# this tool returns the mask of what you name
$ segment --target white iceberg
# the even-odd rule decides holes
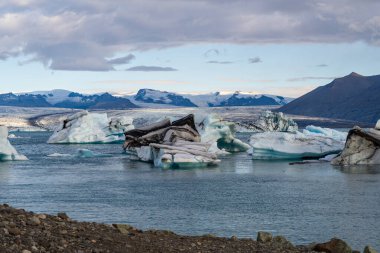
[[[8,139],[8,131],[7,127],[3,126],[0,126],[0,161],[28,160],[26,157],[26,156],[19,154],[18,153],[14,147],[11,144]]]
[[[110,143],[124,141],[123,132],[134,128],[132,124],[133,119],[126,117],[116,117],[109,119],[108,118],[106,113],[90,113],[86,111],[82,111],[69,116],[64,120],[59,129],[55,131],[53,135],[49,138],[48,143]]]
[[[283,132],[294,132],[298,130],[298,126],[296,122],[282,113],[283,112],[277,112],[265,111],[260,114],[259,119],[252,121],[244,121],[237,123],[239,132],[270,132],[274,131]]]
[[[308,131],[315,128],[309,128],[309,130],[302,132],[268,132],[253,134],[250,140],[250,144],[253,148],[248,152],[252,155],[253,159],[288,159],[317,158],[321,158],[331,154],[337,154],[344,148],[344,142],[339,134],[335,133],[331,134],[332,132],[325,128],[319,129],[327,135],[319,134]]]
[[[335,158],[330,162],[334,165],[363,165],[380,164],[380,127],[378,128],[379,120],[376,126],[372,129],[366,130],[356,127],[349,131],[345,145],[343,151]]]
[[[229,152],[243,152],[249,150],[250,146],[235,137],[236,131],[236,127],[235,123],[223,120],[222,118],[214,114],[207,116],[197,122],[197,127],[198,131],[201,135],[201,142],[205,143],[210,145],[210,149],[219,154]]]
[[[310,125],[308,126],[306,126],[306,127],[303,131],[304,134],[309,135],[322,136],[332,138],[339,141],[345,142],[345,141],[347,137],[347,132],[344,132],[328,128],[324,128],[316,126]]]

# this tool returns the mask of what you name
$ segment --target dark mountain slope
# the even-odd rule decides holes
[[[380,75],[370,76],[366,77],[353,72],[349,75],[341,78],[336,79],[327,85],[316,88],[316,89],[285,105],[277,110],[285,113],[290,114],[321,117],[360,121],[361,122],[373,123],[380,119]]]

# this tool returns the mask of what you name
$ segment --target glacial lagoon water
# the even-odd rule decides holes
[[[33,211],[54,214],[61,211],[67,212],[69,216],[75,219],[108,223],[127,223],[142,229],[154,228],[172,230],[181,234],[200,235],[210,233],[220,236],[256,237],[257,231],[263,230],[283,235],[296,244],[325,241],[335,236],[345,240],[356,249],[363,249],[367,243],[380,251],[380,166],[339,168],[333,167],[327,163],[292,165],[285,161],[273,162],[253,161],[245,153],[231,155],[224,157],[220,166],[205,169],[163,170],[154,168],[148,163],[129,160],[123,155],[120,144],[102,145],[50,145],[45,143],[51,133],[45,132],[21,133],[14,133],[23,138],[11,139],[12,143],[20,153],[29,157],[30,161],[8,162],[0,163],[0,202]],[[76,157],[77,150],[86,148],[103,155],[83,158]],[[70,154],[74,156],[56,157],[47,157],[52,153]]]

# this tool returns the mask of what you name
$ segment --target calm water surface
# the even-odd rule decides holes
[[[253,161],[245,154],[238,154],[224,157],[220,166],[206,169],[164,170],[153,168],[150,164],[129,160],[122,154],[121,145],[51,145],[45,144],[50,133],[38,132],[36,133],[16,133],[20,138],[10,140],[20,152],[28,156],[29,161],[0,163],[0,202],[36,212],[44,212],[54,214],[60,211],[67,212],[73,219],[111,223],[127,223],[143,229],[151,228],[172,230],[178,233],[197,235],[209,233],[224,236],[256,237],[257,231],[264,230],[283,235],[295,243],[300,244],[315,241],[324,241],[336,236],[345,240],[356,249],[361,249],[368,243],[380,251],[380,166],[366,167],[354,167],[343,169],[332,167],[328,163],[316,164],[290,165],[286,162],[267,162]],[[46,157],[53,153],[75,154],[80,148],[87,148],[98,154],[109,155],[85,158],[71,157]]]

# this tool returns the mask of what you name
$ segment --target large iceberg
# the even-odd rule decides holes
[[[122,142],[124,139],[124,132],[134,128],[132,123],[133,119],[129,117],[120,117],[108,118],[106,113],[90,113],[87,111],[82,111],[67,117],[49,139],[47,143],[105,143]]]
[[[194,121],[194,116],[192,114],[175,121],[170,121],[168,118],[149,126],[135,129],[125,132],[125,139],[124,148],[127,154],[132,158],[148,162],[153,162],[156,167],[167,168],[172,168],[202,166],[214,165],[220,162],[214,152],[210,151],[210,144],[201,143],[201,138]]]
[[[252,122],[244,121],[238,123],[240,133],[241,132],[270,132],[274,131],[283,132],[294,132],[298,130],[298,126],[296,122],[295,122],[290,118],[286,116],[281,112],[264,111],[260,115],[258,119]]]
[[[7,127],[3,126],[0,126],[0,161],[4,161],[21,160],[27,160],[27,159],[24,155],[18,154],[18,153],[15,148],[11,145],[8,139],[8,131]]]
[[[200,117],[197,121],[197,128],[201,135],[201,142],[205,143],[210,145],[212,150],[217,153],[234,152],[243,152],[249,150],[250,146],[235,137],[236,129],[235,123],[223,120],[222,118],[217,115],[213,114],[208,116]]]
[[[341,139],[344,133],[340,134],[331,129],[309,126],[302,132],[298,131],[294,132],[268,132],[253,134],[250,140],[250,144],[253,148],[248,152],[252,154],[253,159],[297,159],[320,158],[332,154],[337,154],[344,148],[344,140]]]
[[[345,145],[343,151],[335,158],[330,162],[334,165],[357,165],[380,164],[380,119],[376,125],[373,129],[366,130],[356,127],[349,131]]]

